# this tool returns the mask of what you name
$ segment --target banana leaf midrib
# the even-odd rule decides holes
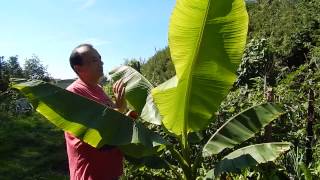
[[[255,144],[251,145],[238,149],[238,151],[245,152],[246,152],[246,150],[251,148],[254,147],[258,147],[266,145],[281,145],[285,146],[286,145],[290,145],[290,143],[286,142],[269,142],[271,143],[267,143]],[[225,157],[229,157],[227,156],[232,155],[233,152],[229,154]],[[281,146],[281,150],[283,149],[287,149],[282,147]]]
[[[199,32],[197,43],[195,50],[192,56],[192,62],[188,76],[187,87],[186,97],[185,104],[188,106],[185,106],[184,111],[185,119],[184,123],[183,132],[184,136],[187,136],[189,117],[187,114],[188,114],[190,105],[190,101],[191,95],[190,97],[191,92],[191,88],[188,87],[192,87],[192,74],[195,64],[196,60],[198,60],[199,52],[199,50],[201,46],[204,29],[205,29],[207,16],[209,11],[210,5],[211,0],[209,0],[206,9],[205,14],[202,21],[201,26],[201,28]]]
[[[149,94],[151,90],[153,87],[154,89],[154,85],[147,79],[143,76],[142,75],[138,77],[141,78],[146,82],[150,84],[152,88],[151,89],[148,88],[148,92]],[[136,74],[140,74],[138,71],[133,68],[130,70],[134,70],[132,71]],[[130,66],[126,66],[124,67],[128,67]]]

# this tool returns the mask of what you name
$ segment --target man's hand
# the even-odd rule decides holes
[[[126,101],[125,98],[125,86],[122,79],[121,79],[117,81],[116,81],[113,86],[113,92],[115,96],[115,101],[116,107],[119,111],[124,113],[126,111],[127,107]]]

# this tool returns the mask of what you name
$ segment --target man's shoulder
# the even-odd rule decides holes
[[[86,87],[82,86],[80,82],[79,83],[79,79],[77,79],[67,87],[66,90],[73,92],[75,92],[84,88]]]

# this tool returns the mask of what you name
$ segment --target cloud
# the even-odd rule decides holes
[[[83,3],[80,7],[79,10],[83,10],[88,8],[92,6],[96,3],[96,0],[87,0],[83,1]]]
[[[84,43],[88,43],[93,45],[94,46],[101,46],[106,44],[110,44],[112,42],[104,40],[96,38],[89,38],[83,41],[79,42],[79,44]]]

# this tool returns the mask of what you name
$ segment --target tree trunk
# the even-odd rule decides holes
[[[268,124],[264,129],[265,129],[264,138],[264,142],[271,142],[272,140],[272,123]],[[265,91],[266,95],[267,102],[273,102],[274,100],[274,94],[272,88],[269,88]]]
[[[314,93],[312,89],[309,90],[308,103],[308,110],[307,127],[307,132],[306,149],[306,165],[308,166],[312,161],[312,151],[313,133],[313,124],[315,119],[314,108]]]

